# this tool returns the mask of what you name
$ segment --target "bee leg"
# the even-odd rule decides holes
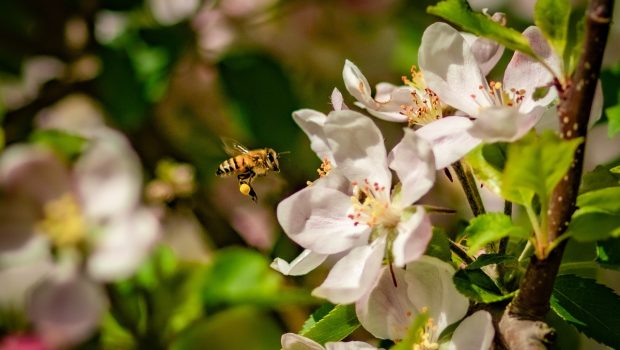
[[[255,202],[257,202],[257,195],[253,188],[251,184],[256,176],[256,175],[253,171],[249,171],[238,175],[239,188],[241,192],[245,195],[249,196]]]

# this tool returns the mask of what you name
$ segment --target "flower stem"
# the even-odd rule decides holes
[[[478,216],[485,213],[484,206],[477,187],[475,179],[470,169],[464,166],[461,161],[458,161],[454,163],[453,162],[452,166],[463,189],[471,209],[474,216]]]
[[[449,240],[449,242],[450,250],[454,253],[466,263],[469,264],[473,262],[474,261],[461,246],[451,240]]]

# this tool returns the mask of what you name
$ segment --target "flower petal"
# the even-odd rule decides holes
[[[391,174],[387,166],[387,158],[383,138],[378,128],[368,116],[349,110],[331,112],[325,125],[325,132],[337,166],[348,179],[352,181],[362,182],[366,179],[371,182],[377,182],[381,185],[388,187],[391,185]]]
[[[388,83],[383,82],[376,85],[376,92],[375,101],[373,104],[363,106],[370,114],[380,119],[393,122],[407,122],[408,117],[401,113],[403,109],[402,105],[410,105],[413,103],[412,96],[413,89],[408,86],[398,86]]]
[[[281,341],[282,350],[325,350],[321,345],[310,339],[297,334],[291,333],[282,334]]]
[[[433,319],[437,329],[437,334],[439,334],[449,325],[461,319],[466,314],[469,304],[469,300],[464,296],[458,292],[452,280],[455,271],[452,266],[438,259],[428,256],[423,256],[422,258],[407,265],[404,278],[407,284],[407,292],[411,301],[417,310],[427,307],[429,311],[429,316]]]
[[[46,280],[37,287],[31,296],[28,313],[38,332],[49,344],[53,344],[53,348],[65,348],[78,343],[88,338],[96,329],[104,313],[106,304],[105,295],[98,285],[78,275],[73,274],[69,276],[60,276]]]
[[[113,281],[128,278],[135,272],[149,254],[159,238],[161,229],[159,221],[155,215],[148,209],[141,209],[136,211],[128,213],[123,217],[118,218],[105,226],[101,235],[95,243],[95,248],[88,260],[87,268],[92,277],[101,281]]]
[[[344,102],[342,94],[337,88],[334,88],[333,90],[330,98],[333,109],[334,110],[344,110],[349,109],[347,105]]]
[[[78,189],[86,213],[92,220],[105,220],[117,215],[122,215],[130,211],[138,204],[141,193],[142,177],[139,159],[131,148],[127,139],[120,133],[107,129],[101,136],[93,140],[91,146],[75,164],[75,172]]]
[[[472,127],[467,131],[471,136],[490,143],[504,141],[511,142],[520,138],[528,132],[541,118],[545,108],[540,106],[536,107],[527,114],[520,113],[516,108],[501,106],[494,106],[483,109],[480,113],[479,117],[474,121]]]
[[[444,23],[434,23],[424,31],[420,48],[418,61],[427,86],[436,93],[443,102],[473,116],[477,115],[479,107],[489,106],[493,103],[487,93],[487,82],[479,67],[471,48],[460,33],[450,26]]]
[[[327,117],[326,115],[317,111],[309,109],[303,109],[293,112],[293,119],[309,138],[311,144],[311,148],[321,160],[329,160],[330,162],[335,163],[325,135],[324,127]]]
[[[36,200],[42,204],[48,201],[56,198],[70,190],[70,180],[68,171],[52,152],[46,149],[40,147],[29,145],[16,145],[11,147],[7,148],[0,159],[0,185],[4,191],[25,195]]]
[[[503,45],[501,45],[495,41],[481,37],[479,37],[469,33],[461,33],[461,34],[469,45],[484,76],[488,75],[489,73],[495,66],[501,57],[505,49]]]
[[[481,143],[480,139],[472,136],[467,131],[473,124],[471,120],[465,117],[455,116],[451,116],[442,118],[424,126],[416,131],[416,134],[431,144],[435,160],[435,166],[438,170],[446,167],[460,159]]]
[[[419,314],[420,310],[415,308],[409,299],[407,291],[407,285],[404,278],[405,270],[398,268],[393,269],[394,275],[392,276],[389,268],[383,267],[380,275],[372,289],[361,298],[356,304],[356,313],[359,320],[363,327],[374,336],[381,339],[403,339],[407,333],[413,319]],[[396,286],[393,281],[393,277],[396,282]]]
[[[301,190],[280,202],[277,208],[277,218],[287,236],[295,242],[305,248],[319,254],[334,254],[351,248],[367,237],[369,229],[363,225],[356,225],[347,217],[352,204],[349,196],[335,189],[313,185]]]
[[[435,161],[431,146],[426,140],[418,135],[411,128],[405,128],[403,138],[400,143],[393,148],[389,155],[389,167],[395,171],[402,184],[400,203],[403,207],[408,206],[419,199],[433,187],[435,179]]]
[[[486,311],[480,310],[463,320],[456,329],[449,343],[449,349],[462,350],[487,350],[491,348],[495,332],[492,322],[491,315]]]
[[[17,250],[27,245],[37,231],[36,227],[37,223],[41,218],[41,210],[40,205],[33,200],[22,195],[17,194],[15,195],[4,195],[0,201],[0,253]]]
[[[377,348],[367,343],[359,341],[353,341],[349,342],[330,342],[326,343],[326,350],[378,350]]]
[[[305,249],[299,256],[289,263],[280,258],[275,258],[270,266],[277,271],[278,271],[285,275],[292,276],[297,276],[306,274],[314,269],[324,262],[328,255],[319,254],[315,253],[308,249]]]
[[[432,236],[432,226],[429,218],[422,206],[416,206],[416,211],[405,221],[401,221],[397,227],[398,234],[393,243],[392,250],[394,261],[394,265],[401,267],[408,263],[419,259],[424,253]]]
[[[541,99],[535,101],[532,96],[537,88],[547,86],[553,82],[553,75],[540,63],[527,55],[517,51],[506,68],[503,82],[505,91],[525,89],[525,96],[518,109],[523,113],[528,113],[537,106],[547,106],[557,97],[557,93],[555,89],[551,88],[546,96]],[[522,33],[529,41],[534,52],[550,66],[558,77],[562,76],[561,60],[549,45],[538,27],[530,26]]]
[[[343,78],[346,90],[357,100],[366,106],[371,105],[375,102],[371,96],[371,89],[367,79],[366,78],[355,64],[348,60],[346,60],[343,70]]]
[[[344,257],[337,262],[331,270],[326,279],[321,285],[313,290],[312,295],[317,297],[324,298],[335,304],[343,304],[352,303],[356,301],[361,297],[371,288],[380,272],[382,262],[386,243],[385,238],[383,237],[376,240],[371,244],[354,248]]]

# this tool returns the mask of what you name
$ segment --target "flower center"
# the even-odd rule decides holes
[[[351,198],[353,205],[353,212],[348,216],[356,226],[362,223],[372,227],[380,226],[388,228],[392,228],[396,226],[400,220],[400,211],[390,204],[389,195],[386,191],[385,186],[380,186],[376,181],[372,184],[366,179],[363,184],[352,183],[353,187],[353,195]]]
[[[489,81],[489,87],[487,92],[491,98],[495,105],[500,106],[517,107],[521,104],[525,97],[526,91],[527,90],[511,88],[509,91],[505,90],[502,83],[493,81]],[[479,89],[482,90],[486,89],[480,84]],[[474,100],[476,99],[475,95],[471,95]]]
[[[439,97],[430,89],[426,86],[422,72],[417,69],[416,66],[412,66],[411,71],[411,79],[405,76],[402,77],[403,83],[414,88],[414,90],[411,94],[413,103],[410,105],[402,105],[401,108],[402,109],[401,113],[408,117],[408,123],[410,127],[416,125],[425,125],[442,117],[442,106]]]
[[[318,167],[317,172],[321,178],[325,176],[332,170],[332,166],[330,161],[326,158],[324,158],[319,168]]]
[[[86,224],[76,199],[72,194],[66,193],[59,198],[49,202],[44,206],[43,210],[44,216],[43,220],[38,223],[37,227],[49,237],[56,246],[68,246],[77,244],[85,237],[86,231]]]
[[[435,340],[437,331],[437,327],[434,323],[432,318],[429,318],[424,328],[420,330],[420,339],[418,343],[413,345],[412,350],[435,350],[439,349],[439,344]]]

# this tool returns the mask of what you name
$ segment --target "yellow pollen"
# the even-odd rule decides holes
[[[426,89],[426,86],[423,74],[415,65],[413,65],[410,70],[411,79],[405,76],[402,76],[402,80],[404,84],[413,87],[417,89],[422,90]]]
[[[359,223],[365,224],[371,227],[380,226],[388,228],[392,228],[396,226],[400,220],[400,212],[392,207],[389,202],[389,197],[384,186],[380,186],[378,183],[370,184],[366,179],[363,185],[353,184],[354,190],[351,198],[353,210],[348,216],[356,227]]]
[[[248,196],[251,190],[251,187],[247,184],[244,183],[239,186],[239,190],[243,195]]]
[[[44,219],[37,224],[37,228],[47,235],[55,245],[62,247],[75,245],[84,239],[86,232],[86,224],[76,199],[72,194],[67,193],[59,198],[49,202],[43,207]]]
[[[331,162],[326,158],[324,158],[320,166],[317,170],[318,173],[320,177],[324,177],[325,176],[331,171],[332,167]]]
[[[439,349],[439,345],[434,339],[437,335],[437,327],[434,323],[433,319],[429,318],[424,328],[420,330],[420,341],[416,344],[413,345],[412,350],[435,350]]]
[[[414,90],[411,94],[413,105],[405,105],[401,106],[401,114],[402,114],[408,117],[408,123],[410,127],[414,125],[425,125],[442,117],[443,107],[438,96],[433,91],[426,87],[421,94]]]

